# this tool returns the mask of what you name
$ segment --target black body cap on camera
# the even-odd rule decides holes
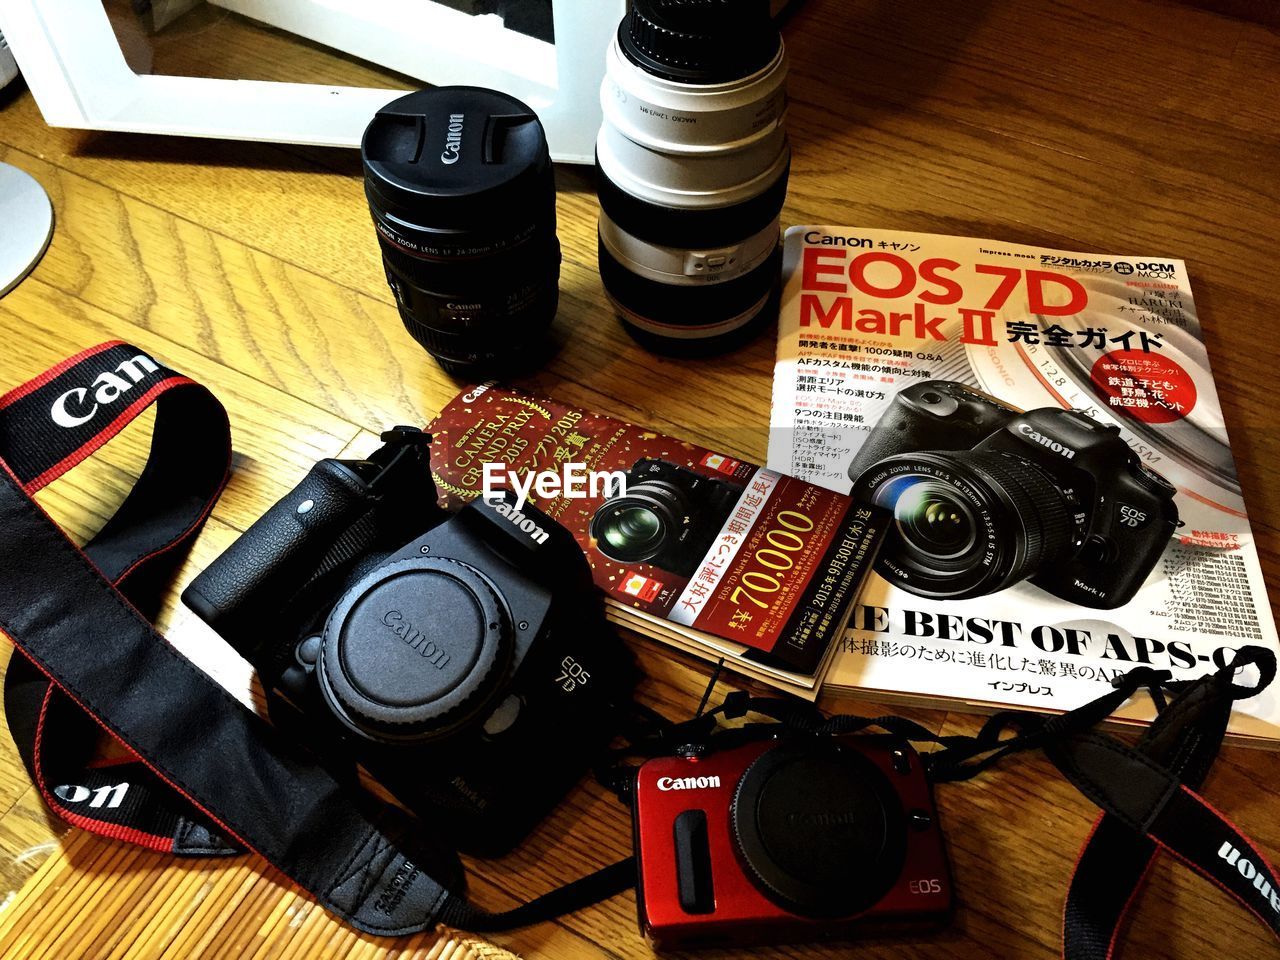
[[[716,84],[741,79],[761,71],[773,61],[781,44],[781,37],[771,17],[768,0],[635,0],[629,13],[621,23],[618,36],[619,44],[625,55],[647,73],[673,81],[694,84]]]
[[[527,210],[530,217],[543,217],[543,207],[554,204],[553,172],[545,134],[534,111],[517,98],[481,87],[457,86],[422,90],[399,98],[381,109],[367,128],[361,145],[367,197],[373,208],[411,224],[427,221],[435,228],[468,231],[482,230],[492,221],[507,222]]]

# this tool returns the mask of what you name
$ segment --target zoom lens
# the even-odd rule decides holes
[[[673,540],[677,538],[688,522],[689,506],[686,497],[679,488],[663,481],[646,481],[630,486],[626,495],[608,500],[598,508],[590,523],[590,533],[601,553],[620,563],[632,563],[652,560]]]
[[[629,505],[614,510],[600,528],[601,538],[613,551],[633,553],[646,551],[660,540],[663,527],[661,519],[650,507]]]
[[[1071,544],[1073,532],[1072,501],[1041,469],[1013,453],[967,452],[906,454],[888,458],[864,472],[852,494],[893,511],[895,527],[879,558],[878,569],[892,584],[917,595],[940,599],[962,599],[994,593],[1034,575],[1042,566],[1060,556]]]
[[[905,491],[898,495],[895,505],[895,518],[898,532],[911,547],[924,554],[945,558],[963,555],[976,541],[976,521],[971,510],[955,492],[933,481],[915,480]]]
[[[754,336],[777,315],[780,272],[779,219],[786,193],[790,154],[784,126],[786,61],[781,37],[772,21],[767,0],[700,0],[635,0],[609,49],[601,96],[605,119],[597,143],[598,191],[601,207],[598,248],[601,278],[626,330],[647,349],[669,354],[702,355],[729,350]]]
[[[542,357],[546,332],[557,310],[560,251],[557,239],[553,172],[543,128],[535,114],[519,100],[499,92],[473,87],[441,87],[407,95],[382,108],[366,130],[362,145],[366,194],[379,240],[387,278],[407,331],[451,374],[485,376],[516,372]]]

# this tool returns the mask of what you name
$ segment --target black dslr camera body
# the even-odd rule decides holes
[[[437,507],[428,458],[429,436],[410,427],[384,434],[385,445],[365,461],[321,460],[295,489],[254,524],[185,591],[182,600],[259,669],[277,724],[292,728],[320,758],[338,766],[356,762],[460,850],[498,856],[515,845],[582,775],[620,727],[635,675],[626,650],[606,622],[584,556],[568,531],[531,507],[477,500],[450,517]]]
[[[936,929],[950,920],[954,891],[931,789],[921,758],[902,740],[865,734],[835,736],[779,731],[764,737],[747,727],[719,735],[733,745],[718,749],[702,743],[646,762],[637,771],[634,789],[634,829],[638,870],[637,901],[641,930],[660,948],[756,944],[892,931]]]
[[[626,494],[606,500],[595,512],[590,525],[590,534],[601,553],[621,563],[647,563],[682,577],[692,578],[741,494],[741,487],[715,478],[709,478],[688,469],[660,459],[646,458],[636,462],[628,473]]]
[[[1087,607],[1110,610],[1129,602],[1156,565],[1179,523],[1174,486],[1142,463],[1114,426],[1100,423],[1077,411],[1045,407],[1023,412],[952,381],[928,381],[901,391],[848,468],[854,496],[895,511],[896,531],[881,553],[877,568],[891,583],[918,595],[940,599],[963,599],[992,593],[1026,579],[1059,598]]]

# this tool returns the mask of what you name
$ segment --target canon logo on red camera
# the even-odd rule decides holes
[[[946,922],[952,906],[952,890],[942,837],[923,761],[907,747],[862,735],[824,737],[777,734],[778,726],[744,742],[712,737],[696,751],[649,759],[636,773],[633,796],[639,923],[657,948],[783,942],[882,929],[931,928]]]
[[[716,788],[721,787],[721,780],[719,776],[699,776],[695,777],[661,777],[656,782],[657,788],[661,791],[686,790]]]

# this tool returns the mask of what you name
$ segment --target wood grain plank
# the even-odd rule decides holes
[[[441,372],[406,334],[379,272],[375,296],[353,291],[320,274],[293,267],[277,258],[12,148],[0,154],[46,183],[58,207],[60,229],[35,276],[56,288],[127,321],[191,346],[266,384],[367,425],[425,422],[459,390],[460,384]],[[752,368],[713,369],[677,361],[654,361],[628,340],[625,347],[587,340],[569,342],[555,366],[523,382],[526,388],[573,403],[600,409],[742,455],[763,456],[771,360],[762,353]],[[720,428],[706,417],[679,422],[656,409],[677,388],[683,392],[710,391],[727,417]],[[601,311],[606,326],[590,335],[618,339],[616,320]],[[570,303],[574,289],[564,284],[561,300]],[[571,363],[567,354],[581,350],[588,354]],[[634,403],[618,401],[626,385]],[[698,380],[682,375],[693,368],[701,371]],[[697,403],[705,411],[705,395]]]

